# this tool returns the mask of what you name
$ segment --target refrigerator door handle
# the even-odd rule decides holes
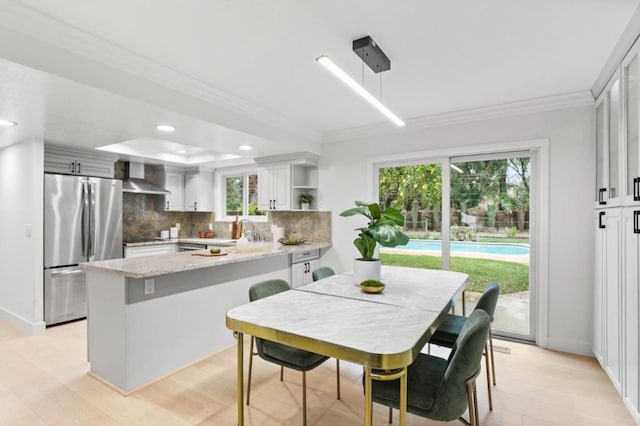
[[[81,223],[81,236],[82,256],[86,259],[88,256],[88,214],[89,216],[88,207],[88,186],[87,182],[82,182],[82,200]]]
[[[51,276],[52,278],[56,277],[74,275],[86,273],[84,269],[77,269],[75,270],[69,270],[53,272],[52,271]]]
[[[88,183],[89,193],[89,201],[90,205],[89,212],[90,210],[89,223],[89,253],[88,253],[90,260],[95,256],[95,237],[96,215],[95,196],[96,192],[95,188],[95,184],[92,180]]]

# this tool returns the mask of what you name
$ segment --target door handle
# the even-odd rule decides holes
[[[640,210],[636,210],[635,212],[634,210],[634,233],[636,234],[640,234]]]
[[[599,218],[598,222],[599,224],[599,228],[602,229],[606,228],[605,224],[603,224],[602,220],[603,216],[604,218],[605,212],[600,212],[599,214]]]
[[[605,188],[600,188],[599,190],[599,194],[598,199],[599,205],[606,205],[606,201],[604,199],[604,193],[608,190]]]
[[[95,254],[95,239],[96,217],[95,194],[96,194],[94,182],[88,182],[89,194],[90,209],[89,228],[89,258],[93,257]],[[77,168],[80,170],[80,167]]]
[[[62,271],[52,272],[51,275],[52,278],[57,277],[65,276],[82,274],[85,273],[85,269],[76,269],[78,270],[74,270]]]
[[[87,182],[82,182],[82,196],[81,227],[81,242],[82,256],[86,258],[88,257],[88,223],[89,207]]]

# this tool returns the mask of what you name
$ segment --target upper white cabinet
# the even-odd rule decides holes
[[[165,210],[170,211],[184,211],[184,202],[185,198],[184,191],[185,184],[184,177],[184,171],[177,169],[169,168],[165,168],[165,183],[164,187],[172,193],[165,195]]]
[[[197,168],[188,169],[185,173],[185,195],[184,199],[185,207],[185,211],[195,211],[212,212],[214,209],[213,204],[214,182],[212,170],[197,167]]]
[[[290,210],[292,205],[291,200],[292,189],[291,184],[291,164],[280,164],[270,166],[260,167],[258,174],[258,205],[259,210]]]
[[[623,159],[622,169],[624,172],[622,175],[624,191],[623,196],[623,203],[626,205],[635,205],[640,204],[640,62],[640,44],[636,43],[624,60],[622,64],[623,83],[624,89],[624,105],[625,151],[621,156]]]
[[[317,204],[318,172],[316,166],[296,165],[292,165],[292,207],[296,209],[301,207],[298,198],[300,194],[307,193],[313,195],[313,200],[310,204],[310,208],[314,209]]]
[[[621,139],[621,124],[622,120],[621,109],[621,91],[620,74],[616,73],[609,82],[596,102],[596,205],[600,207],[620,205],[622,193],[620,187]]]
[[[79,151],[65,149],[45,146],[44,153],[44,171],[50,173],[55,173],[86,176],[110,178],[114,178],[114,168],[115,158],[104,153]]]

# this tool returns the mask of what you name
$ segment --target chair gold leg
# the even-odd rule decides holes
[[[340,360],[338,359],[336,359],[336,373],[337,393],[337,400],[339,400],[341,399],[340,388]]]
[[[307,403],[306,405],[307,400],[306,393],[306,373],[304,370],[302,373],[302,379],[303,397],[302,395],[303,402],[302,400],[303,406],[303,426],[307,426]]]
[[[250,342],[249,360],[248,379],[247,386],[246,405],[250,405],[250,400],[251,382],[252,374],[253,352],[254,342],[254,338],[252,335]]]
[[[488,347],[487,343],[485,343],[485,354],[486,374],[487,380],[488,398],[489,408],[492,412],[493,409],[492,400],[492,394],[490,376],[490,365]]]
[[[243,385],[244,379],[243,375],[244,371],[243,358],[243,333],[235,331],[234,336],[237,340],[237,412],[237,426],[244,426],[244,417],[243,394]]]
[[[492,371],[493,385],[495,386],[496,384],[495,367],[494,352],[492,339],[492,335],[491,328],[489,328],[489,341],[490,349],[491,361]]]
[[[372,389],[371,368],[367,366],[363,366],[364,370],[365,398],[365,415],[364,426],[372,426]]]
[[[474,415],[475,425],[473,426],[478,426],[480,425],[478,409],[477,394],[477,390],[475,381],[474,379],[473,385],[473,389],[474,409]]]
[[[392,424],[393,420],[393,414],[392,407],[389,407],[388,418],[388,423],[391,424]]]
[[[468,407],[469,419],[469,424],[473,426],[475,424],[474,419],[474,411],[473,402],[472,387],[470,382],[466,383],[468,402]]]

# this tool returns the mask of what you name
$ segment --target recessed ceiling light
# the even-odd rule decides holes
[[[248,151],[252,150],[252,147],[248,145],[242,145],[238,147],[239,149],[244,151]]]
[[[177,129],[174,126],[165,124],[160,124],[156,126],[157,130],[164,132],[173,132]]]
[[[10,127],[17,126],[17,123],[12,121],[1,119],[0,120],[0,127]]]
[[[175,151],[180,154],[185,154],[188,152],[185,150],[182,149]]]

